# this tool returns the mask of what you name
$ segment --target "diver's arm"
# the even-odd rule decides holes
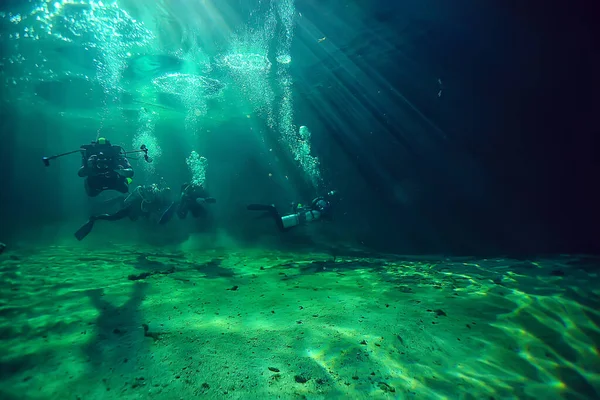
[[[132,168],[119,168],[114,171],[116,172],[122,176],[126,178],[130,178],[134,176],[134,172]]]
[[[129,207],[134,201],[138,200],[142,200],[141,188],[143,188],[141,186],[137,186],[133,191],[132,193],[131,193],[125,198],[124,203],[124,207]]]
[[[115,170],[117,173],[126,178],[131,178],[134,176],[134,172],[130,164],[126,158],[122,157],[118,162],[117,168]]]
[[[89,158],[85,158],[85,156],[82,156],[82,163],[81,167],[78,172],[78,176],[81,177],[85,177],[89,176],[91,171],[90,172],[92,165],[93,167],[93,156]]]
[[[200,205],[207,204],[212,204],[216,203],[216,199],[211,197],[202,198],[198,197],[200,198],[196,198],[195,202]]]

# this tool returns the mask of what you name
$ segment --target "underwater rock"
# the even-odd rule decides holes
[[[154,341],[156,341],[160,339],[160,334],[156,332],[150,332],[149,327],[147,324],[142,324],[142,326],[144,330],[144,336],[146,337],[150,337],[154,339]]]
[[[268,367],[269,370],[273,372],[276,372],[277,373],[281,371],[277,368],[273,367]]]
[[[146,272],[147,273],[143,273],[136,275],[133,274],[128,276],[128,280],[139,280],[144,279],[152,275],[152,273]]]
[[[6,248],[6,245],[4,243],[0,242],[0,254],[2,254]]]
[[[236,291],[237,291],[239,287],[236,285],[232,287],[225,290]]]
[[[435,310],[436,315],[439,316],[447,316],[447,315],[443,310],[439,309]]]
[[[137,275],[133,274],[128,276],[128,280],[133,280],[133,281],[137,280],[141,280],[154,275],[164,275],[171,274],[175,272],[175,267],[172,267],[168,270],[163,271],[145,272]]]
[[[379,382],[378,387],[385,392],[395,392],[395,388],[384,382]]]
[[[294,375],[296,376],[294,378],[297,383],[305,384],[304,383],[308,382],[309,379],[310,381],[310,378],[308,378],[302,375]]]
[[[145,384],[145,378],[143,377],[138,377],[140,378],[135,378],[135,382],[131,385],[131,388],[134,389],[138,387],[146,385]]]

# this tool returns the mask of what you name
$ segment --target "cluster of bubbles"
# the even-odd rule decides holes
[[[138,124],[138,129],[133,139],[133,149],[139,149],[142,145],[146,145],[150,149],[153,162],[149,163],[145,162],[141,164],[146,171],[152,174],[155,172],[155,164],[157,160],[159,160],[162,154],[162,150],[155,135],[155,122],[157,115],[154,111],[150,112],[146,109],[142,108],[139,113]]]
[[[252,13],[250,23],[233,35],[227,52],[216,58],[216,64],[227,72],[242,96],[264,118],[270,128],[280,132],[281,138],[309,179],[316,185],[321,179],[318,160],[311,155],[310,132],[305,126],[297,129],[294,123],[293,82],[290,70],[292,59],[290,50],[294,35],[294,20],[297,14],[293,0],[268,0],[268,6]],[[141,49],[151,47],[156,37],[142,22],[134,19],[114,0],[30,0],[33,8],[21,13],[0,13],[0,17],[15,29],[7,33],[0,33],[3,40],[7,35],[13,42],[46,38],[87,49],[93,49],[97,79],[105,93],[104,120],[108,115],[108,104],[118,102],[122,90],[121,79],[127,58]],[[208,99],[221,97],[226,85],[220,81],[203,76],[192,73],[167,73],[152,80],[151,84],[158,91],[179,97],[186,110],[186,132],[194,135],[197,121],[208,113]],[[160,150],[154,136],[154,120],[152,114],[141,112],[134,145],[146,144],[153,149],[155,158]],[[27,59],[34,73],[48,68],[50,63],[42,52],[44,48],[40,47],[35,63],[32,55],[13,51],[8,62],[2,55],[0,74],[5,74],[5,63],[18,65],[15,74]],[[197,43],[192,43],[184,57],[193,65],[206,64],[207,72],[210,68],[210,62]],[[194,151],[188,160],[188,165],[205,165]],[[196,167],[202,174],[205,169]],[[154,168],[149,163],[146,168]]]
[[[310,141],[311,133],[306,126],[301,126],[298,131],[298,137],[289,143],[291,150],[295,157],[295,159],[299,164],[310,180],[312,184],[316,187],[322,184],[322,176],[320,170],[320,163],[317,157],[311,155],[311,148]]]
[[[161,91],[179,97],[187,111],[186,120],[186,130],[191,130],[198,117],[204,116],[207,112],[207,99],[220,97],[226,85],[218,80],[205,77],[200,75],[177,73],[171,73],[155,78],[153,81],[154,86]]]
[[[190,155],[186,160],[186,164],[187,164],[192,176],[192,184],[202,186],[204,186],[206,175],[207,159],[204,157],[199,155],[196,151],[192,151]]]
[[[41,30],[46,34],[62,40],[68,42],[91,46],[106,46],[106,42],[118,38],[121,50],[137,46],[142,46],[148,43],[153,37],[152,32],[145,28],[142,23],[134,19],[114,1],[109,3],[100,1],[88,0],[63,0],[55,2],[43,1],[33,10],[29,16],[39,22]]]
[[[218,80],[205,77],[200,75],[177,73],[170,73],[154,79],[153,84],[160,90],[166,93],[175,95],[184,94],[189,91],[196,95],[195,97],[210,98],[215,98],[220,96],[226,85]]]
[[[294,119],[293,94],[292,87],[293,83],[289,67],[291,61],[290,50],[294,32],[294,19],[295,11],[294,0],[278,0],[275,6],[282,26],[279,32],[277,51],[277,79],[282,97],[279,102],[278,129],[281,133],[282,139],[288,147],[305,174],[314,186],[318,186],[322,181],[318,159],[311,155],[311,148],[310,141],[311,133],[306,126],[301,126],[297,132],[293,121]]]
[[[145,28],[143,24],[134,19],[114,1],[107,3],[91,0],[75,0],[46,1],[41,0],[33,3],[33,7],[30,11],[16,14],[2,13],[0,17],[7,18],[15,27],[8,35],[14,42],[14,52],[13,61],[23,62],[26,58],[18,54],[18,40],[37,40],[44,39],[57,40],[88,49],[94,48],[100,50],[98,55],[94,60],[97,66],[99,79],[106,91],[116,89],[127,53],[134,47],[147,45],[153,38],[152,32]],[[35,67],[36,73],[48,60],[41,48],[37,54],[29,54],[27,58]]]
[[[272,64],[269,60],[268,55],[270,44],[273,39],[277,22],[275,12],[271,7],[263,19],[258,18],[242,31],[232,36],[230,51],[219,60],[219,64],[226,69],[245,99],[247,99],[256,111],[266,118],[268,126],[275,129],[275,119],[273,113],[273,107],[275,96],[269,77]]]

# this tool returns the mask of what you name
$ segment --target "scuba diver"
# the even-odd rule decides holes
[[[89,197],[95,197],[105,190],[115,190],[124,194],[129,192],[129,184],[131,183],[134,172],[127,158],[127,154],[143,152],[145,161],[149,163],[153,161],[148,155],[148,148],[144,145],[140,146],[140,150],[129,151],[125,151],[121,146],[113,145],[105,138],[101,137],[87,145],[83,145],[77,150],[50,157],[43,157],[44,166],[49,166],[51,160],[74,153],[80,152],[82,156],[82,165],[78,172],[79,177],[85,178],[84,185],[86,192]]]
[[[85,178],[84,185],[87,194],[91,197],[95,197],[104,190],[115,190],[122,193],[126,193],[130,190],[128,186],[134,174],[134,172],[121,147],[111,145],[107,139],[100,138],[91,144],[81,146],[82,152],[82,165],[78,172],[79,177]]]
[[[113,214],[103,214],[91,216],[87,222],[75,233],[75,237],[80,241],[84,239],[91,231],[96,220],[116,221],[128,217],[134,222],[140,217],[149,218],[152,214],[159,215],[170,202],[171,188],[167,188],[161,189],[155,184],[147,186],[139,186],[128,196],[122,200],[122,208]]]
[[[338,192],[330,191],[324,196],[316,197],[307,207],[299,203],[292,203],[292,213],[282,217],[274,205],[251,204],[247,206],[247,209],[253,211],[266,211],[268,216],[273,218],[279,230],[285,232],[296,226],[303,225],[309,222],[320,220],[332,220],[332,206],[331,202]]]
[[[180,219],[185,219],[190,211],[194,219],[206,214],[205,204],[215,204],[217,200],[209,196],[205,188],[201,185],[190,183],[186,183],[182,185],[180,198],[179,201],[173,202],[162,215],[159,221],[159,224],[166,224],[173,216],[176,212]]]

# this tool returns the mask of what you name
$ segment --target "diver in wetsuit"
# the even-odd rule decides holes
[[[128,196],[124,199],[122,208],[118,211],[112,214],[102,214],[93,216],[75,233],[75,237],[80,241],[90,233],[94,225],[95,221],[100,220],[113,221],[120,220],[127,217],[134,221],[141,217],[149,218],[152,215],[160,215],[170,202],[170,188],[160,189],[154,184],[147,186],[139,186]]]
[[[100,138],[88,145],[81,146],[82,160],[82,165],[78,172],[79,177],[85,178],[84,185],[87,195],[94,198],[104,190],[115,190],[126,194],[129,190],[128,186],[134,174],[132,167],[126,157],[123,149],[119,146],[111,145],[107,139]]]
[[[317,197],[307,206],[297,203],[293,203],[291,213],[282,217],[274,205],[251,204],[247,206],[247,209],[253,211],[266,211],[274,220],[279,230],[283,232],[287,231],[296,226],[303,225],[309,222],[320,220],[331,220],[332,216],[332,201],[338,192],[330,191],[324,196]]]
[[[164,224],[168,222],[176,212],[180,219],[185,219],[190,212],[195,219],[206,214],[206,210],[204,206],[207,204],[215,204],[217,200],[209,196],[205,188],[201,185],[190,183],[186,183],[182,185],[180,198],[178,202],[173,202],[164,213],[159,221],[159,224]]]

